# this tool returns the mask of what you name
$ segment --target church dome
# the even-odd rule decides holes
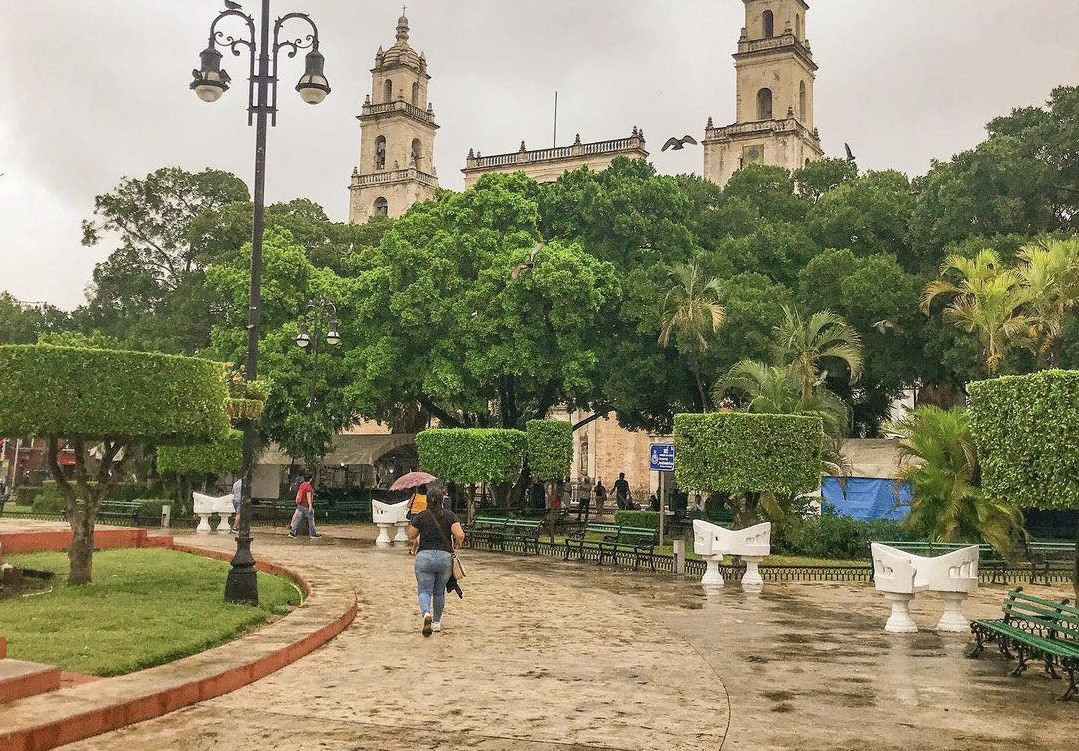
[[[406,15],[402,14],[397,23],[395,43],[382,54],[379,62],[382,66],[403,65],[418,71],[423,71],[426,66],[426,62],[421,55],[412,48],[409,43],[409,22]]]

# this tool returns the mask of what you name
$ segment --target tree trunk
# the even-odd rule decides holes
[[[732,523],[734,529],[743,529],[756,524],[759,500],[759,493],[746,493],[745,495],[737,499],[734,504],[734,518]]]
[[[74,585],[92,583],[92,563],[94,528],[94,521],[85,508],[77,510],[69,521],[73,534],[73,539],[68,551],[69,559],[69,578],[68,583]]]

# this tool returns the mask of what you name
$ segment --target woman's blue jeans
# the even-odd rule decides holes
[[[440,550],[422,550],[416,555],[415,562],[419,606],[422,613],[432,613],[434,622],[440,621],[445,602],[446,584],[452,574],[452,555],[448,552]]]

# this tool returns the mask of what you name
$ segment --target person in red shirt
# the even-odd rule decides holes
[[[304,480],[298,487],[296,498],[297,508],[290,527],[289,536],[295,539],[300,520],[306,518],[311,539],[318,539],[322,536],[317,534],[313,510],[313,495],[312,476],[309,471],[304,473]]]

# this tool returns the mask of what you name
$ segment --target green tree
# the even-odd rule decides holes
[[[62,311],[48,304],[38,305],[27,305],[6,292],[0,292],[0,344],[30,344],[35,342],[41,334],[62,329],[68,324],[68,316]]]
[[[989,373],[996,373],[1009,350],[1016,347],[1028,346],[1038,320],[1025,309],[1031,298],[1029,289],[1024,286],[1020,277],[1015,271],[1004,267],[995,251],[985,249],[972,258],[953,255],[947,257],[940,267],[940,277],[925,286],[920,307],[928,315],[936,298],[945,295],[951,296],[943,311],[944,318],[967,332],[976,334],[982,346],[986,367]]]
[[[822,365],[824,360],[837,360],[843,363],[849,371],[851,383],[857,382],[861,375],[863,364],[863,358],[860,335],[839,316],[828,311],[816,312],[806,320],[796,309],[783,307],[784,321],[775,329],[775,357],[777,363],[790,365],[799,382],[802,396],[807,399],[812,396],[814,387],[822,380]]]
[[[1022,534],[1023,518],[1018,508],[1005,501],[983,493],[980,488],[980,469],[967,411],[961,408],[944,410],[934,406],[921,406],[889,425],[888,431],[900,436],[898,447],[900,462],[896,483],[909,482],[913,491],[906,525],[914,532],[939,542],[987,542],[1002,554],[1009,555],[1015,543]]]
[[[421,204],[396,221],[377,247],[361,251],[355,268],[361,269],[352,291],[353,325],[365,335],[346,360],[356,379],[349,391],[360,413],[385,420],[406,404],[418,403],[445,426],[523,428],[527,420],[544,418],[555,404],[588,405],[600,400],[601,356],[611,342],[611,310],[616,309],[622,293],[613,266],[590,255],[575,242],[551,241],[539,250],[533,265],[514,275],[514,267],[527,262],[538,240],[536,184],[522,175],[490,175],[463,193],[442,192],[436,200]]]
[[[1079,303],[1079,237],[1063,240],[1044,239],[1026,246],[1020,251],[1020,263],[1015,270],[1029,295],[1029,308],[1034,324],[1034,335],[1030,345],[1040,367],[1052,367],[1058,358],[1057,347],[1062,334],[1068,313]]]
[[[65,503],[65,513],[74,537],[69,549],[70,584],[90,583],[95,523],[98,511],[116,483],[125,478],[126,468],[142,442],[205,442],[224,436],[230,426],[223,407],[227,393],[222,365],[210,361],[156,354],[34,345],[0,345],[0,382],[18,384],[18,388],[0,390],[0,435],[35,435],[47,438],[49,465]],[[74,449],[74,473],[69,477],[58,464],[61,440]]]
[[[722,325],[725,313],[720,301],[720,286],[718,280],[702,275],[699,265],[692,263],[673,267],[669,273],[669,288],[663,299],[660,330],[658,344],[662,347],[668,347],[674,340],[685,355],[695,379],[700,399],[699,409],[708,411],[709,402],[700,368],[700,356],[708,349],[711,338]]]

